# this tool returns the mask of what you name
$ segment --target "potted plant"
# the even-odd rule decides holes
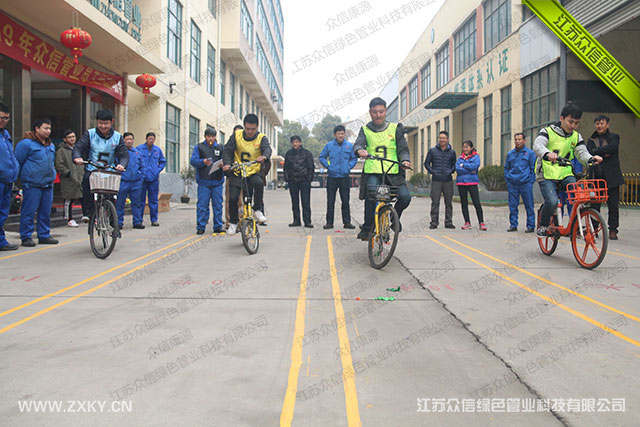
[[[183,189],[183,194],[181,197],[181,203],[189,203],[190,199],[189,194],[189,190],[194,182],[196,177],[195,173],[195,169],[189,166],[185,166],[180,172],[180,175],[183,181],[184,191]]]

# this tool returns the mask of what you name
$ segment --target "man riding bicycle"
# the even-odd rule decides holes
[[[599,156],[591,156],[588,151],[581,135],[576,130],[579,125],[582,114],[582,110],[575,104],[568,104],[561,110],[560,121],[541,129],[533,145],[533,149],[537,156],[535,167],[536,176],[544,201],[540,218],[540,225],[537,231],[538,236],[545,237],[553,214],[558,204],[557,190],[559,186],[565,192],[568,184],[576,182],[571,166],[562,166],[557,163],[558,158],[564,158],[571,161],[575,156],[581,163],[586,164],[592,160],[599,164],[603,159]]]
[[[259,223],[264,223],[268,220],[263,213],[263,199],[264,185],[263,180],[259,173],[261,164],[270,158],[272,151],[266,136],[257,130],[259,122],[258,117],[254,114],[247,114],[244,119],[244,129],[236,130],[223,147],[223,171],[229,171],[232,163],[241,163],[255,161],[259,162],[247,167],[247,181],[249,197],[253,196],[253,202],[254,216]],[[237,170],[229,175],[230,192],[228,201],[230,221],[228,235],[237,233],[238,215],[238,200],[242,185],[241,171]]]
[[[405,138],[403,128],[400,123],[390,123],[386,121],[386,103],[382,98],[376,97],[369,102],[369,113],[372,120],[361,128],[354,144],[354,152],[359,157],[366,157],[370,154],[402,163],[402,168],[395,163],[388,172],[386,184],[398,187],[396,204],[394,206],[399,218],[404,210],[409,206],[411,198],[405,182],[405,175],[404,168],[411,168],[409,147]],[[368,188],[374,189],[381,184],[383,170],[380,161],[367,159],[364,165],[362,179]],[[369,235],[374,219],[376,201],[368,198],[369,190],[365,196],[364,223],[357,238],[365,241],[369,240]],[[383,162],[385,170],[391,165],[387,162]]]

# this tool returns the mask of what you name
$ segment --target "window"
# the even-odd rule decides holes
[[[421,159],[425,157],[425,145],[424,132],[425,132],[424,128],[420,130],[420,146],[421,144],[420,153],[421,157],[416,158],[421,164],[421,173],[424,173],[424,163]]]
[[[251,103],[251,111],[254,115],[256,111],[255,105],[255,102],[252,98]]]
[[[449,125],[449,116],[448,116],[444,118],[444,130],[448,132],[450,132]]]
[[[246,111],[245,115],[248,114],[249,114],[250,98],[250,96],[248,92],[249,91],[245,91],[246,103],[245,102],[246,107]],[[242,116],[241,118],[243,118]]]
[[[484,98],[484,165],[486,166],[492,164],[492,94]]]
[[[431,94],[431,77],[430,60],[421,70],[421,101],[425,101]]]
[[[243,88],[242,84],[239,84],[239,97],[238,95],[239,100],[238,115],[241,119],[243,116],[243,101],[244,97]]]
[[[449,80],[449,42],[447,41],[445,45],[436,53],[436,67],[437,89],[439,89],[445,85]]]
[[[440,121],[437,121],[436,124],[436,135],[435,133],[436,139],[436,143],[437,143],[441,129],[441,125]]]
[[[242,32],[248,42],[250,48],[253,48],[253,24],[247,7],[244,0],[241,3],[241,26]]]
[[[522,20],[523,22],[535,15],[529,8],[529,7],[523,4],[522,7]]]
[[[226,136],[224,132],[222,131],[218,131],[219,139],[218,138],[219,143],[224,144],[228,141],[226,141]]]
[[[484,52],[488,52],[507,36],[511,31],[511,0],[487,0],[484,4],[484,33],[485,43]]]
[[[209,43],[207,43],[207,90],[210,95],[215,95],[215,50],[213,46]]]
[[[431,133],[431,126],[427,126],[427,149],[428,151],[431,147],[432,140]]]
[[[530,147],[531,146],[540,128],[556,120],[557,120],[557,92],[558,70],[558,61],[546,67],[539,70],[522,79],[523,97],[523,131]]]
[[[503,166],[507,154],[511,145],[511,84],[501,90],[501,163]]]
[[[234,74],[231,72],[229,73],[230,79],[230,108],[231,112],[235,112],[235,83],[236,79]]]
[[[401,92],[400,97],[400,117],[404,117],[407,113],[407,109],[406,105],[407,99],[407,92],[405,87]]]
[[[476,16],[475,12],[462,26],[454,35],[454,44],[455,74],[457,75],[470,66],[476,60]]]
[[[191,55],[190,68],[191,78],[198,83],[200,83],[200,75],[201,43],[201,30],[197,26],[193,20],[191,22]]]
[[[175,173],[179,173],[180,133],[180,110],[168,103],[166,105],[166,148],[167,172]]]
[[[198,144],[198,140],[200,132],[200,120],[190,115],[189,120],[189,155],[193,150],[194,146]]]
[[[224,61],[220,60],[220,101],[223,106],[225,103],[225,96],[226,74],[226,65]]]
[[[182,5],[176,0],[169,0],[168,15],[167,53],[168,58],[174,63],[180,67],[181,67],[181,45],[182,23]]]
[[[211,13],[215,18],[216,16],[216,0],[208,0],[208,8]]]
[[[409,111],[410,111],[417,107],[418,103],[418,79],[417,75],[410,81],[409,86]]]

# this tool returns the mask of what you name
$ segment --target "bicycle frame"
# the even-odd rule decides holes
[[[243,163],[233,165],[232,169],[240,169],[243,186],[243,217],[239,220],[244,221],[253,216],[252,197],[249,196],[248,185],[247,167],[258,162],[254,161]],[[253,232],[255,235],[257,226],[254,221],[253,226]]]
[[[386,180],[388,173],[395,164],[397,164],[401,167],[403,167],[400,162],[376,156],[370,155],[369,154],[368,159],[375,160],[379,160],[381,165],[382,172],[382,176],[381,185],[387,185]],[[380,209],[386,205],[390,205],[392,201],[378,201],[374,213],[374,225],[376,234],[380,234],[379,213]],[[384,162],[390,163],[389,167],[385,170]]]

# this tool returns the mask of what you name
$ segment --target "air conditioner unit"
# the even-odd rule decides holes
[[[270,93],[270,97],[272,102],[276,102],[278,99],[276,92],[272,89]]]
[[[282,103],[278,102],[277,105],[277,110],[279,113],[283,111],[283,107]]]

